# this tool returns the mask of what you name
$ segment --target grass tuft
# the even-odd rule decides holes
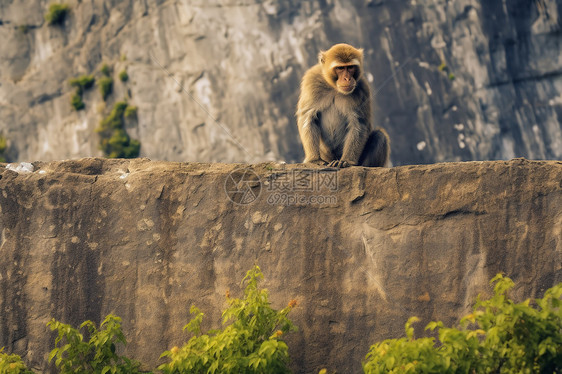
[[[62,25],[64,22],[68,13],[70,12],[70,7],[66,4],[54,3],[50,4],[48,12],[43,16],[49,25]]]

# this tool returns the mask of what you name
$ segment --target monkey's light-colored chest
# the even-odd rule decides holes
[[[320,128],[321,130],[322,139],[331,149],[338,150],[336,153],[340,153],[343,148],[349,119],[345,114],[346,98],[340,95],[336,95],[331,98],[332,105],[329,105],[318,114]]]

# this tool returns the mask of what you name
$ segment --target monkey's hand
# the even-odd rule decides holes
[[[343,168],[349,167],[353,165],[347,161],[343,160],[332,160],[328,165],[328,167]]]

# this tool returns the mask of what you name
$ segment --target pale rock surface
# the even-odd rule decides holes
[[[0,131],[9,139],[8,161],[54,160],[101,155],[94,129],[116,100],[128,97],[130,104],[138,106],[138,122],[127,124],[130,135],[141,142],[141,155],[158,160],[220,162],[301,161],[303,155],[294,118],[299,82],[306,69],[316,63],[318,51],[342,41],[364,48],[367,76],[373,88],[374,123],[387,129],[393,141],[392,163],[398,165],[451,161],[508,159],[519,156],[534,159],[560,159],[562,155],[562,32],[562,4],[557,0],[495,2],[486,0],[425,0],[399,1],[377,0],[331,1],[183,0],[108,0],[68,1],[72,12],[62,27],[47,26],[43,18],[50,3],[42,0],[0,1]],[[103,62],[112,66],[115,90],[104,110],[99,92],[95,89],[85,93],[86,110],[77,112],[70,107],[71,88],[67,80],[82,74],[97,74]],[[118,80],[118,73],[126,68],[130,78],[125,84]]]

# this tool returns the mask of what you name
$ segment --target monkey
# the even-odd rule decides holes
[[[354,166],[382,167],[387,165],[390,155],[390,140],[386,131],[380,128],[373,130],[371,118],[371,96],[368,82],[363,76],[363,49],[357,49],[347,44],[336,44],[326,51],[321,51],[318,56],[319,62],[308,70],[302,78],[296,114],[298,129],[305,155],[304,163],[311,163],[339,168]]]

